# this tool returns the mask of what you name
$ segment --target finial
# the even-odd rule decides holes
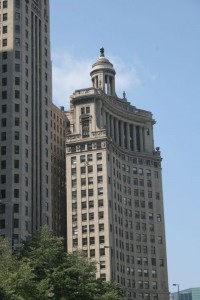
[[[104,47],[100,48],[100,57],[104,57],[104,48],[102,48]]]
[[[123,98],[126,99],[126,94],[124,90],[123,94]]]

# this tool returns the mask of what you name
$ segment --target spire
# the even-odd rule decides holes
[[[102,48],[104,47],[100,48],[100,57],[104,57],[104,48]]]

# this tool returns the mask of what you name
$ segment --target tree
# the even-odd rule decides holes
[[[45,226],[27,241],[23,242],[19,248],[12,254],[9,245],[6,241],[0,241],[0,288],[2,295],[0,293],[0,299],[5,300],[58,300],[124,300],[122,292],[116,284],[109,282],[105,282],[100,279],[96,279],[96,263],[87,259],[82,252],[70,253],[65,252],[62,239],[54,236]]]

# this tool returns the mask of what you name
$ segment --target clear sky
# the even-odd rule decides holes
[[[121,97],[125,89],[128,100],[136,107],[151,111],[157,121],[155,128],[155,145],[161,148],[163,160],[163,181],[168,261],[169,285],[170,293],[177,290],[172,283],[180,283],[180,289],[200,286],[200,132],[200,0],[195,0],[50,0],[51,6],[51,37],[53,72],[53,94],[54,102],[58,105],[69,109],[69,97],[74,90],[91,86],[89,73],[92,65],[99,56],[99,47],[104,47],[106,56],[114,65],[116,72],[117,95]]]

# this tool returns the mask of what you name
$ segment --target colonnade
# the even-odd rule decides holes
[[[144,126],[137,125],[135,124],[120,120],[107,113],[106,114],[106,123],[107,133],[108,137],[112,138],[114,142],[115,142],[121,147],[131,151],[141,152],[145,152],[145,131]]]

